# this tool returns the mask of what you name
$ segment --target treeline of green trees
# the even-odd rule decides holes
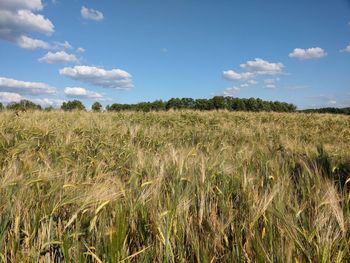
[[[220,96],[216,96],[210,99],[175,98],[173,98],[167,101],[158,100],[151,102],[144,102],[133,104],[120,104],[116,103],[106,106],[106,111],[141,111],[145,112],[154,111],[164,111],[172,109],[186,109],[199,110],[203,111],[225,109],[231,111],[256,111],[293,112],[297,111],[295,105],[277,101],[265,101],[258,98],[249,98],[249,99]],[[55,109],[51,106],[44,108],[28,100],[22,100],[18,102],[9,103],[6,107],[0,102],[0,110],[4,109],[20,111],[23,110],[51,110]],[[343,114],[350,115],[350,107],[346,108],[335,108],[330,107],[326,108],[300,110],[297,112],[312,113],[322,113]],[[86,108],[82,102],[78,100],[71,100],[73,101],[62,102],[61,109],[66,111],[77,110],[86,110]],[[98,112],[103,111],[103,107],[100,102],[94,102],[91,107],[92,111]]]
[[[341,114],[350,115],[350,107],[344,108],[339,108],[329,107],[325,107],[327,108],[311,109],[301,110],[301,112],[308,113],[324,113]]]
[[[245,99],[221,96],[216,96],[210,99],[175,98],[173,98],[167,101],[158,100],[151,102],[144,102],[133,104],[120,104],[116,103],[106,106],[106,111],[141,111],[145,112],[154,111],[163,111],[172,109],[176,110],[181,109],[199,110],[204,111],[224,109],[231,111],[264,111],[287,112],[293,112],[297,110],[295,105],[277,101],[264,101],[258,98],[258,99],[253,98]],[[42,107],[28,100],[22,100],[19,102],[14,102],[7,105],[6,109],[13,110],[26,110],[30,109],[41,110]],[[86,110],[84,104],[78,100],[71,100],[73,101],[62,102],[61,109],[66,111],[75,110]],[[98,101],[92,104],[92,110],[98,112],[103,110],[102,106]],[[48,107],[44,110],[52,110],[54,107]],[[0,102],[0,108],[5,108]]]
[[[151,102],[143,102],[135,104],[121,104],[115,103],[106,107],[106,111],[142,111],[146,112],[151,111],[159,111],[164,110],[177,109],[208,110],[215,110],[224,109],[232,111],[264,111],[287,112],[293,112],[297,109],[295,105],[277,101],[266,101],[259,99],[252,98],[246,99],[237,98],[221,96],[216,96],[210,99],[175,98],[173,98],[167,101],[158,100]]]
[[[20,100],[22,101],[9,103],[6,107],[1,103],[0,104],[0,110],[6,109],[9,110],[19,111],[32,110],[54,110],[55,108],[51,106],[44,108],[40,107],[42,106],[38,104],[36,104],[28,100]],[[64,110],[68,111],[73,110],[86,110],[85,106],[84,105],[81,101],[77,100],[73,100],[71,101],[65,102],[61,105],[61,109]],[[102,103],[96,102],[92,104],[92,110],[95,111],[102,111],[103,108],[101,104]]]

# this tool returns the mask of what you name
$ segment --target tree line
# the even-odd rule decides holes
[[[216,96],[210,99],[175,98],[172,98],[167,101],[158,100],[151,102],[144,102],[133,104],[120,104],[116,103],[106,106],[106,111],[142,111],[146,112],[151,111],[161,111],[173,109],[175,110],[182,109],[199,110],[204,111],[224,109],[231,111],[264,111],[287,112],[292,112],[296,111],[296,106],[288,103],[276,101],[265,101],[258,98],[249,98],[249,99],[220,96]]]
[[[339,108],[329,107],[325,107],[327,108],[311,109],[301,110],[301,112],[308,113],[326,113],[337,114],[341,114],[350,115],[350,107],[344,108]]]
[[[276,101],[265,101],[258,98],[251,98],[247,99],[243,98],[237,98],[221,96],[216,96],[210,99],[175,98],[171,98],[169,101],[156,100],[152,102],[142,102],[134,104],[123,104],[115,103],[106,106],[105,110],[110,112],[127,111],[141,111],[145,112],[154,111],[161,111],[186,109],[206,111],[223,109],[231,111],[256,111],[292,112],[296,112],[296,106],[288,103]],[[6,109],[18,111],[29,110],[51,110],[55,109],[51,106],[44,108],[38,104],[28,100],[20,100],[22,101],[10,103],[6,106],[0,103],[0,110]],[[350,115],[350,107],[342,108],[327,107],[325,108],[300,110],[297,112],[312,113],[325,113]],[[85,104],[78,100],[70,100],[72,101],[63,102],[60,108],[65,111],[78,110],[86,110]],[[100,112],[104,110],[102,105],[99,101],[92,104],[91,110],[95,112]]]
[[[251,98],[247,99],[243,98],[237,98],[221,96],[216,96],[210,99],[175,98],[171,98],[169,101],[156,100],[152,102],[142,102],[134,104],[123,104],[115,103],[106,106],[105,110],[110,112],[127,111],[143,111],[141,112],[176,110],[184,109],[206,111],[223,109],[231,111],[252,111],[256,112],[261,111],[288,112],[292,112],[296,111],[296,106],[288,103],[276,101],[265,101],[258,98]],[[9,103],[6,107],[6,109],[13,110],[42,110],[43,108],[39,105],[27,100],[22,100],[18,102]],[[77,110],[86,110],[85,104],[78,100],[71,100],[73,101],[62,102],[61,109],[66,111]],[[91,108],[92,110],[98,112],[104,110],[100,102],[94,102]],[[53,110],[52,106],[45,108],[45,110]],[[0,108],[5,109],[4,105],[0,103]]]

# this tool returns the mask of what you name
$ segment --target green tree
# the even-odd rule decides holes
[[[225,109],[226,107],[226,101],[224,96],[214,96],[212,99],[212,101],[214,108],[218,110],[219,109]]]
[[[42,109],[41,106],[34,103],[28,100],[21,100],[18,102],[13,102],[8,104],[6,108],[9,110],[19,110],[23,111],[28,110],[40,110]]]
[[[61,105],[61,109],[66,111],[77,110],[85,110],[85,107],[81,101],[77,100],[72,100],[74,101],[63,102],[62,107]]]
[[[53,106],[49,106],[44,109],[46,111],[50,111],[54,110],[54,107]]]
[[[101,112],[102,108],[102,106],[100,102],[94,102],[92,105],[92,111],[97,112]]]

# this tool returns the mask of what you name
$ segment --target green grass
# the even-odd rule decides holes
[[[28,112],[17,116],[12,112],[1,112],[0,120],[0,261],[7,262],[289,262],[350,262],[349,230],[350,200],[348,178],[350,171],[350,117],[315,114],[200,112],[116,113],[54,112]]]

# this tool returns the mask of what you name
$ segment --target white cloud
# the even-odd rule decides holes
[[[301,60],[312,59],[316,59],[321,58],[326,56],[327,54],[324,49],[323,49],[319,47],[315,47],[311,48],[303,49],[299,48],[295,48],[292,53],[289,54],[289,57],[292,58],[296,58]]]
[[[41,10],[43,7],[41,0],[1,0],[0,3],[0,9],[19,10],[19,9],[36,10]]]
[[[255,80],[249,80],[248,83],[254,85],[259,83]]]
[[[81,11],[81,16],[86,19],[92,20],[99,21],[103,20],[104,16],[102,12],[95,10],[90,8],[90,9],[84,6],[82,6]]]
[[[50,49],[50,44],[44,41],[38,39],[34,39],[23,35],[17,38],[16,42],[21,48],[28,49],[35,49],[37,48]]]
[[[254,58],[256,59],[252,61],[248,61],[244,64],[241,64],[240,67],[248,71],[249,72],[253,72],[257,74],[264,75],[273,75],[281,73],[283,69],[284,65],[281,63],[272,63],[259,58]]]
[[[52,53],[54,52],[49,52],[43,57],[37,60],[40,61],[38,62],[51,64],[56,63],[79,63],[79,61],[74,54],[69,54],[64,51],[58,51],[60,52]]]
[[[345,52],[350,53],[350,42],[347,46],[346,48],[345,46],[345,48],[341,50],[341,52]]]
[[[56,88],[52,87],[45,83],[37,82],[29,82],[12,79],[8,78],[0,77],[0,91],[5,92],[10,92],[22,94],[30,94],[34,95],[47,94],[52,94],[56,93]]]
[[[54,49],[71,49],[73,48],[69,42],[67,41],[66,41],[62,43],[60,42],[54,42],[53,50]]]
[[[232,70],[226,70],[228,71],[223,71],[223,77],[229,80],[247,80],[254,77],[255,76],[254,74],[250,72],[238,73]]]
[[[58,71],[62,75],[68,77],[72,79],[77,80],[94,85],[103,87],[107,88],[122,89],[129,89],[133,87],[132,76],[127,72],[123,70],[119,69],[106,70],[102,68],[100,68],[89,66],[77,66],[73,67],[66,67]]]
[[[9,92],[0,92],[0,102],[8,104],[9,103],[22,101],[20,100],[29,100],[36,104],[40,104],[40,105],[45,107],[50,106],[57,107],[61,106],[64,101],[65,100],[46,98],[39,98],[31,99],[23,96],[17,93]]]
[[[41,15],[32,13],[30,10],[20,10],[14,11],[4,10],[0,10],[0,27],[1,31],[5,32],[6,30],[7,34],[14,35],[29,32],[36,32],[51,35],[54,31],[54,26],[50,20]]]
[[[49,48],[49,44],[41,40],[31,38],[27,35],[33,32],[47,35],[51,35],[54,31],[54,26],[51,21],[40,14],[32,13],[35,11],[41,10],[43,7],[41,0],[0,0],[0,39],[10,41],[16,43],[23,48]]]
[[[67,87],[64,89],[64,93],[69,97],[79,97],[93,99],[99,99],[103,98],[103,95],[99,93],[85,89],[86,88],[76,87]]]
[[[52,106],[53,107],[58,107],[62,105],[62,104],[65,100],[58,99],[44,98],[39,98],[35,99],[29,99],[33,102],[37,104],[39,104],[44,107]]]
[[[274,84],[267,84],[266,83],[265,88],[270,89],[275,89],[276,87],[276,85]]]
[[[80,53],[84,53],[85,51],[85,49],[81,47],[78,47],[76,50],[76,52]]]
[[[337,101],[336,100],[330,100],[327,102],[329,105],[333,105],[337,104]]]
[[[15,102],[19,102],[21,100],[25,98],[21,96],[21,95],[17,93],[7,92],[0,92],[0,102],[5,103]]]
[[[267,79],[263,81],[265,82],[263,83],[268,84],[274,84],[275,83],[275,79]]]
[[[223,95],[226,96],[232,96],[239,92],[240,90],[240,88],[236,87],[229,87],[231,88],[227,88],[223,91]]]
[[[232,70],[223,71],[223,77],[229,80],[245,81],[245,83],[240,85],[241,89],[250,85],[254,85],[258,83],[255,79],[261,75],[274,75],[281,74],[283,70],[284,66],[282,63],[272,63],[265,60],[259,58],[255,58],[255,60],[249,61],[243,64],[240,64],[240,67],[245,71],[240,73]],[[275,78],[272,80],[265,80],[265,84],[272,84],[279,80],[279,78]],[[272,83],[266,83],[270,81]]]

